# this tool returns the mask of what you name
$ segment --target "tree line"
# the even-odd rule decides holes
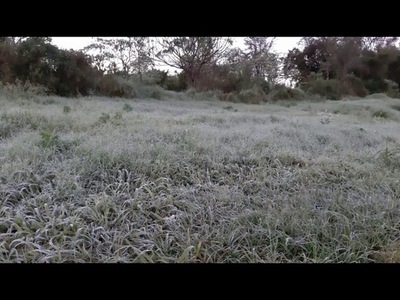
[[[134,95],[130,83],[134,82],[149,85],[158,85],[168,90],[183,91],[190,89],[197,91],[218,91],[224,99],[231,100],[236,95],[245,95],[247,91],[253,91],[250,96],[278,95],[276,99],[295,97],[300,91],[325,97],[329,99],[339,99],[344,96],[357,96],[362,97],[374,93],[385,93],[393,97],[399,96],[400,72],[400,49],[396,46],[397,37],[305,37],[300,40],[304,48],[295,47],[282,57],[273,50],[275,37],[246,37],[242,48],[233,47],[232,39],[225,37],[174,37],[154,38],[150,37],[96,38],[92,44],[78,51],[60,49],[52,43],[51,37],[0,37],[0,80],[3,85],[27,82],[45,87],[48,94],[63,96],[96,95],[130,97]],[[171,66],[180,71],[172,75],[158,69],[159,64]],[[284,86],[281,81],[289,81],[293,83],[291,87]]]

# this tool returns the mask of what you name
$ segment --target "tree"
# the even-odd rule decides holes
[[[14,76],[20,80],[25,81],[29,81],[34,84],[40,84],[48,87],[53,88],[55,80],[53,76],[53,72],[59,49],[55,46],[51,44],[51,38],[47,37],[30,37],[17,44],[16,51],[18,58],[13,67]]]
[[[147,71],[154,66],[154,61],[152,58],[153,47],[150,42],[150,37],[133,37],[133,45],[136,51],[136,57],[133,61],[132,67],[134,72],[136,72],[139,76],[140,80],[142,80],[143,74]]]
[[[325,41],[320,38],[306,37],[300,41],[305,46],[301,52],[298,48],[291,49],[283,60],[283,68],[284,74],[291,77],[291,79],[299,83],[300,82],[306,82],[311,74],[321,72],[324,78],[331,77],[334,73],[327,61],[330,54],[326,46],[326,39]]]
[[[325,43],[328,54],[326,61],[335,73],[338,81],[339,87],[339,92],[344,93],[346,89],[345,84],[346,79],[348,74],[351,74],[351,71],[359,66],[361,62],[362,50],[362,37],[341,37],[337,38],[326,38],[321,42]]]
[[[0,37],[0,82],[7,83],[9,83],[13,81],[13,76],[12,69],[17,60],[17,55],[15,50],[15,46],[13,43],[11,38],[5,37]]]
[[[297,86],[302,80],[305,77],[301,72],[304,68],[305,61],[303,56],[300,54],[302,53],[298,48],[294,48],[291,50],[289,50],[287,55],[283,60],[283,75],[284,75],[286,79],[291,80]]]
[[[94,64],[101,72],[118,73],[125,77],[127,77],[133,74],[138,74],[141,80],[144,72],[145,72],[151,67],[155,65],[151,55],[152,49],[149,37],[129,37],[125,38],[109,39],[101,38],[97,38],[95,43],[93,43],[84,48],[84,52],[91,55]]]
[[[232,43],[232,40],[228,38],[218,37],[170,37],[166,38],[161,38],[157,40],[158,46],[161,48],[155,56],[158,62],[160,62],[169,66],[183,70],[187,77],[189,86],[194,87],[205,65],[216,63],[222,56]]]
[[[362,52],[362,37],[306,37],[301,40],[305,48],[301,51],[297,48],[291,49],[284,60],[284,69],[287,74],[295,69],[299,72],[294,72],[296,79],[300,81],[306,81],[311,73],[321,73],[324,79],[338,78],[340,80],[360,63],[360,59]]]
[[[272,49],[275,39],[274,37],[246,37],[244,40],[245,49],[235,48],[229,49],[224,56],[224,64],[229,66],[230,71],[236,76],[231,76],[231,78],[237,77],[239,80],[238,88],[242,89],[247,89],[251,88],[255,85],[261,85],[266,88],[270,84],[276,84],[281,72],[281,59]]]
[[[88,95],[90,90],[94,89],[95,81],[99,76],[95,71],[91,64],[90,57],[82,52],[81,51],[65,50],[59,50],[59,52],[54,66],[53,75],[56,79],[55,88],[55,92],[57,95],[66,96]]]
[[[251,65],[253,75],[256,77],[266,79],[270,82],[274,82],[278,76],[279,65],[278,60],[278,56],[274,53],[270,52],[275,40],[275,37],[247,37],[243,40],[246,48],[244,52],[244,59],[248,61]]]

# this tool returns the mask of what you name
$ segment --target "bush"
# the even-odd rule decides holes
[[[240,78],[236,72],[232,72],[231,68],[227,65],[220,65],[214,64],[212,65],[208,65],[203,68],[202,72],[199,77],[196,81],[196,89],[201,91],[214,90],[219,90],[224,93],[228,93],[240,90]]]
[[[239,96],[238,92],[232,92],[224,94],[223,95],[223,96],[221,100],[226,101],[237,103],[241,101],[239,97]]]
[[[340,98],[339,87],[337,79],[323,79],[321,74],[311,73],[309,80],[301,85],[302,89],[309,93],[321,96],[331,100],[339,100]]]
[[[266,95],[262,89],[259,86],[255,86],[251,89],[243,90],[239,92],[238,97],[239,98],[241,102],[249,104],[259,104],[265,100],[266,100]]]
[[[368,91],[363,82],[361,79],[352,74],[347,74],[344,79],[340,90],[340,95],[343,96],[354,96],[363,97],[367,96],[369,92]]]
[[[386,92],[388,88],[388,84],[386,83],[384,79],[366,79],[368,80],[364,80],[363,83],[366,88],[369,92],[370,94],[377,93],[384,93]]]
[[[187,82],[186,77],[183,72],[177,75],[169,76],[168,75],[163,85],[162,86],[164,89],[178,92],[183,91],[187,89]]]
[[[197,91],[193,88],[189,88],[185,93],[185,95],[189,98],[196,100],[222,100],[224,99],[224,95],[221,91],[217,90],[212,90],[201,92],[202,91]]]
[[[287,100],[303,100],[312,97],[302,90],[298,88],[293,89],[282,84],[278,84],[269,89],[271,90],[270,91],[267,96],[268,101]]]
[[[47,88],[43,86],[38,84],[34,85],[27,81],[23,83],[19,80],[16,80],[15,84],[5,84],[5,85],[0,82],[0,94],[7,98],[13,99],[22,98],[31,98],[39,96],[44,96],[48,94],[49,92]]]
[[[96,79],[102,75],[91,66],[90,60],[86,55],[78,51],[71,51],[59,50],[56,58],[55,59],[55,70],[50,77],[55,79],[51,87],[57,95],[66,97],[73,96],[88,96],[93,88],[94,88]],[[46,81],[46,85],[50,87],[48,81]]]
[[[160,100],[166,97],[166,91],[161,87],[157,85],[149,85],[145,84],[142,82],[133,80],[131,83],[136,93],[136,97],[144,99],[148,98]]]
[[[109,74],[105,74],[100,80],[98,84],[98,90],[101,95],[112,97],[131,98],[136,97],[136,93],[133,86],[131,82],[121,77],[115,75]]]
[[[161,85],[161,86],[165,84],[168,77],[168,72],[166,71],[159,70],[155,69],[147,71],[143,74],[142,79],[143,83],[149,85]]]

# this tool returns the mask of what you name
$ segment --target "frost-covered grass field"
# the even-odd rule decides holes
[[[400,262],[400,99],[379,97],[368,99],[315,102],[283,102],[279,105],[249,105],[216,101],[84,98],[70,99],[51,97],[11,100],[0,98],[0,262],[172,262],[224,263],[269,262]]]

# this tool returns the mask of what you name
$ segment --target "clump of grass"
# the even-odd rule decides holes
[[[320,120],[321,124],[329,124],[331,121],[333,117],[332,113],[330,113],[326,111],[324,112],[320,112],[316,114],[320,117]]]
[[[0,139],[4,139],[10,137],[15,131],[11,124],[9,124],[1,120],[0,121]]]
[[[274,115],[271,115],[270,118],[271,123],[279,123],[281,121],[280,118]]]
[[[398,145],[397,145],[391,149],[390,150],[387,146],[386,148],[378,152],[375,156],[378,155],[381,160],[382,160],[386,167],[393,169],[393,168],[398,169],[400,169],[400,146]]]
[[[41,139],[39,143],[39,146],[44,147],[49,147],[54,146],[59,144],[60,140],[59,141],[59,136],[46,131],[41,131],[40,133]]]
[[[73,145],[76,145],[76,142],[69,142],[61,140],[59,136],[53,132],[45,131],[41,131],[40,134],[41,140],[38,142],[38,146],[42,148],[48,148],[54,150],[56,154],[57,152],[58,154],[62,153],[65,153],[71,149]]]
[[[71,111],[71,107],[69,105],[65,105],[63,108],[63,113],[65,114],[69,114]]]
[[[122,118],[122,113],[120,112],[116,112],[114,116],[114,119],[119,120],[123,119]]]
[[[133,108],[129,103],[125,103],[122,109],[127,112],[131,112],[133,109]]]
[[[103,112],[99,118],[98,117],[98,122],[104,124],[110,121],[111,119],[111,118],[110,114],[106,113]]]
[[[279,163],[285,166],[290,166],[303,167],[307,166],[307,162],[303,159],[296,157],[292,155],[286,154],[282,154],[284,155],[280,155],[277,159]]]
[[[386,111],[378,110],[380,111],[376,111],[372,113],[372,117],[376,118],[387,119],[389,116],[387,112]]]
[[[70,142],[61,140],[59,135],[54,133],[55,132],[44,131],[40,131],[40,136],[41,138],[38,144],[39,147],[46,148],[51,148],[56,150],[60,152],[61,151],[69,150],[70,149],[72,145],[76,145],[76,141],[74,142]]]

